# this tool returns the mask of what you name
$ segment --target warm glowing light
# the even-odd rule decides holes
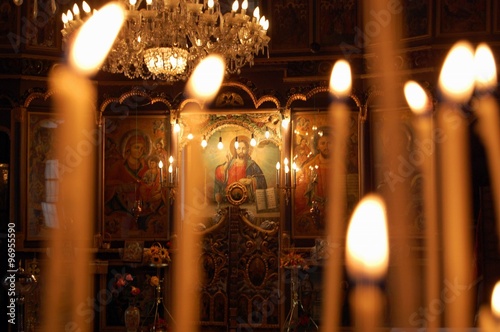
[[[78,17],[80,13],[80,11],[78,5],[75,3],[73,7],[73,12],[75,17]]]
[[[266,126],[265,137],[267,139],[269,139],[270,135],[270,133],[267,127]]]
[[[232,12],[236,12],[238,10],[239,6],[238,2],[239,1],[235,0],[232,5]]]
[[[168,171],[171,175],[173,172],[173,167],[171,163],[168,168]]]
[[[163,162],[160,160],[158,164],[158,166],[161,170],[163,167]]]
[[[497,74],[495,60],[490,48],[487,44],[481,42],[476,49],[474,57],[475,74],[475,78],[476,88],[479,90],[485,90],[490,89],[495,87],[497,82]]]
[[[338,98],[343,98],[348,97],[351,91],[352,83],[351,71],[349,63],[345,60],[338,60],[335,64],[332,70],[330,81],[330,89],[333,94]]]
[[[244,0],[242,3],[241,9],[242,8],[244,10],[246,10],[248,7],[248,0]]]
[[[170,164],[172,164],[174,160],[173,156],[170,156],[168,160]]]
[[[259,21],[260,17],[260,11],[259,7],[256,7],[253,12],[253,17],[257,20],[255,21]]]
[[[281,166],[280,162],[277,162],[276,165],[276,169],[279,170],[280,170]]]
[[[194,136],[192,135],[194,134],[190,133],[187,135],[187,139],[190,140],[192,140]]]
[[[257,143],[253,133],[252,132],[250,143],[251,146],[254,147],[258,144]]]
[[[238,138],[237,136],[235,139],[234,145],[235,149],[238,149],[239,145]]]
[[[429,103],[429,99],[426,93],[422,87],[418,83],[414,81],[407,81],[404,87],[404,91],[407,102],[410,108],[414,113],[418,114],[422,114],[426,113],[430,111]]]
[[[83,11],[88,14],[91,12],[91,8],[90,7],[86,1],[83,1],[82,6]]]
[[[454,45],[447,56],[440,73],[439,82],[439,87],[444,97],[452,102],[459,103],[466,103],[470,98],[473,92],[475,75],[474,68],[474,52],[472,47],[468,42],[462,41]]]
[[[198,64],[190,77],[186,87],[187,91],[192,97],[207,100],[212,99],[218,91],[223,81],[225,70],[225,63],[223,58],[218,55],[209,55]]]
[[[223,147],[222,138],[221,136],[219,139],[218,145],[217,146],[219,150],[222,150],[224,146]]]
[[[208,8],[213,8],[214,6],[214,0],[208,0]]]
[[[181,128],[180,129],[180,125],[177,118],[174,125],[174,131],[175,133],[179,133]]]
[[[115,2],[111,2],[97,12],[86,21],[77,32],[75,40],[70,50],[69,59],[70,65],[76,70],[82,74],[89,76],[95,74],[105,59],[115,40],[121,28],[125,18],[125,14],[121,5]]]
[[[374,280],[379,279],[384,276],[387,270],[389,261],[388,244],[388,233],[387,229],[385,205],[380,197],[374,194],[369,194],[359,202],[351,218],[347,232],[346,257],[346,263],[347,269],[351,276],[358,278],[368,278]]]
[[[284,117],[282,121],[282,127],[286,129],[287,128],[288,128],[290,122],[290,118],[288,117]]]
[[[201,145],[204,149],[207,145],[207,143],[206,136],[203,136],[203,138],[201,142]]]
[[[73,12],[72,14],[71,10],[68,10],[66,14],[67,16],[68,21],[74,20],[73,19]]]
[[[498,281],[495,285],[495,286],[492,293],[491,302],[491,307],[493,315],[498,319],[500,319],[500,281]]]

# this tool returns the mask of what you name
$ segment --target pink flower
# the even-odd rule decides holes
[[[140,292],[141,292],[139,288],[133,286],[131,287],[131,291],[130,293],[135,296],[136,295],[140,294]]]
[[[121,277],[117,279],[116,284],[116,285],[118,288],[123,287],[126,285],[126,282],[124,278],[122,277]]]

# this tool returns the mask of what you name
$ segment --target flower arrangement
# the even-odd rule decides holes
[[[140,288],[132,285],[133,280],[134,280],[133,276],[129,273],[124,275],[120,274],[116,274],[115,277],[113,293],[116,296],[122,299],[127,301],[131,305],[135,305],[136,301],[137,301],[137,297],[141,292]]]
[[[304,257],[294,251],[291,251],[287,253],[282,255],[280,259],[280,267],[285,268],[301,268],[307,270],[309,267]]]
[[[171,260],[168,248],[163,246],[157,242],[154,242],[150,248],[145,248],[143,255],[143,262],[154,265],[168,264]]]

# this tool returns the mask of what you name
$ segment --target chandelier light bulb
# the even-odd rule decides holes
[[[235,0],[232,5],[232,12],[236,12],[237,11],[239,7],[238,0]]]
[[[87,14],[90,14],[91,13],[91,9],[87,2],[85,1],[83,1],[82,6],[83,11]]]
[[[219,139],[218,145],[217,146],[219,150],[222,150],[224,146],[223,147],[222,138],[221,136]]]
[[[190,133],[187,135],[187,139],[190,140],[192,140],[194,136],[192,135],[194,134]]]
[[[235,139],[234,145],[235,149],[238,149],[239,145],[238,138],[237,136]]]
[[[288,117],[284,117],[282,120],[282,127],[285,129],[287,129],[289,125],[290,121],[290,118]]]
[[[180,131],[180,125],[178,121],[178,119],[176,119],[174,126],[174,131],[175,133],[179,133]]]
[[[251,137],[250,144],[252,147],[255,147],[257,143],[253,133],[252,133]]]
[[[78,5],[75,3],[73,7],[73,12],[75,17],[79,17],[80,11]]]
[[[266,139],[269,139],[270,135],[270,131],[269,133],[268,127],[266,127],[265,136]]]
[[[207,144],[206,137],[204,134],[202,141],[201,142],[201,146],[204,148],[206,148]]]
[[[253,13],[253,17],[254,17],[256,22],[258,22],[260,18],[260,10],[258,6],[254,9]]]

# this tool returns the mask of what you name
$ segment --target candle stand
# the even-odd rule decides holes
[[[165,276],[162,276],[162,272],[169,264],[153,264],[150,266],[157,267],[157,275],[159,282],[155,290],[156,296],[155,300],[155,304],[152,308],[152,310],[148,313],[147,317],[154,311],[153,325],[151,331],[154,332],[162,332],[166,330],[160,329],[157,330],[157,323],[160,316],[160,308],[163,308],[164,312],[170,317],[171,321],[175,324],[175,320],[169,311],[166,307],[163,301],[162,289],[162,285],[164,281]]]
[[[285,267],[291,271],[291,291],[292,303],[289,311],[285,319],[283,327],[281,331],[284,332],[291,332],[296,331],[296,327],[294,325],[293,321],[296,316],[297,311],[300,307],[305,313],[306,311],[300,299],[298,291],[300,284],[298,277],[298,271],[301,267]],[[315,321],[309,316],[310,322],[315,326],[315,330],[319,330],[319,327]]]

